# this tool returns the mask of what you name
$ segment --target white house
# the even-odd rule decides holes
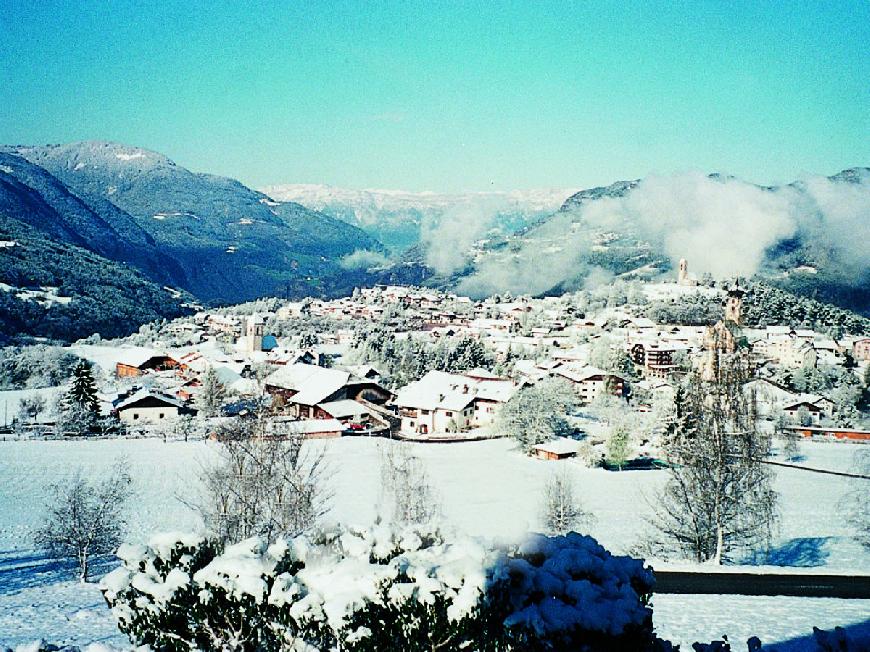
[[[755,352],[765,356],[780,365],[789,368],[811,367],[817,365],[818,355],[812,343],[812,338],[808,339],[799,335],[800,331],[790,331],[782,335],[778,330],[771,330],[775,327],[768,327],[766,338],[757,341],[753,346]]]
[[[422,378],[400,389],[395,402],[398,407],[401,423],[400,430],[407,433],[424,434],[459,432],[476,427],[492,425],[499,405],[506,402],[518,388],[512,380],[500,378],[482,370],[474,370],[463,374],[452,374],[439,371],[430,371]]]
[[[625,390],[625,380],[618,375],[604,371],[595,367],[587,366],[578,367],[570,365],[562,365],[554,369],[553,373],[555,377],[564,379],[572,383],[581,402],[586,404],[591,403],[608,393],[618,397],[624,396]]]
[[[114,410],[121,421],[130,424],[147,424],[151,425],[170,422],[178,418],[181,413],[194,411],[188,409],[183,402],[175,398],[147,389],[142,389],[114,404]]]
[[[833,402],[826,398],[818,395],[802,394],[798,399],[783,406],[783,412],[792,422],[799,423],[801,416],[801,410],[803,410],[809,415],[810,423],[805,425],[817,425],[826,417],[832,414],[834,406]]]

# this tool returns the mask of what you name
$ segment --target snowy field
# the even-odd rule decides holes
[[[132,464],[138,496],[130,520],[130,540],[143,541],[156,531],[199,529],[197,515],[179,499],[191,499],[197,491],[197,470],[213,453],[213,444],[138,440],[0,442],[0,644],[13,645],[40,638],[79,644],[102,641],[119,645],[123,643],[96,588],[67,581],[67,571],[30,549],[29,534],[41,515],[44,485],[81,465],[87,473],[100,473],[122,455]],[[425,464],[441,500],[445,523],[461,532],[501,540],[513,540],[540,526],[536,515],[547,476],[562,466],[571,469],[587,509],[598,518],[590,533],[615,552],[626,553],[641,539],[648,504],[667,475],[660,471],[613,473],[598,469],[586,469],[572,462],[546,462],[530,459],[512,450],[510,441],[498,440],[457,444],[409,444]],[[715,639],[725,634],[738,643],[754,633],[767,642],[788,640],[809,633],[813,626],[855,625],[870,617],[870,601],[724,596],[663,596],[655,596],[655,621],[660,634],[677,642]],[[870,556],[851,540],[835,506],[850,481],[842,478],[788,469],[777,469],[777,488],[781,495],[782,528],[772,555],[766,562],[780,571],[870,573]],[[325,447],[335,494],[330,519],[346,523],[364,524],[372,521],[380,511],[380,448],[395,444],[379,439],[347,438],[310,444]],[[804,465],[835,470],[850,469],[854,445],[803,443]]]

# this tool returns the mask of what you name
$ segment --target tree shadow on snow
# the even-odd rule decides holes
[[[7,595],[26,589],[56,584],[61,582],[78,581],[78,568],[74,559],[57,560],[50,557],[45,551],[37,550],[29,551],[12,551],[0,552],[0,595]],[[91,558],[90,569],[91,582],[99,578],[117,565],[117,560],[112,554]]]
[[[825,546],[832,537],[805,537],[792,539],[777,547],[772,548],[768,551],[758,551],[744,562],[751,565],[768,565],[786,567],[817,567],[825,564],[830,554]]]
[[[830,652],[842,650],[859,652],[870,649],[870,619],[863,622],[847,625],[828,631],[819,630],[805,636],[775,643],[770,643],[763,645],[762,652],[805,652],[809,650],[821,652]]]

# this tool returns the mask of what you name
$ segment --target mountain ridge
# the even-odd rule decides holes
[[[280,204],[236,180],[212,174],[191,172],[160,153],[108,141],[84,141],[70,144],[5,148],[48,171],[95,211],[100,211],[113,226],[121,220],[145,233],[153,241],[164,261],[172,268],[168,281],[207,302],[238,302],[269,294],[332,294],[353,289],[345,284],[346,271],[340,265],[341,258],[359,249],[383,251],[382,245],[363,231],[296,204]]]
[[[552,262],[538,273],[544,278],[538,285],[515,283],[510,291],[540,293],[582,286],[589,274],[653,277],[672,272],[677,258],[686,257],[703,269],[703,255],[718,257],[727,250],[737,259],[743,253],[740,248],[756,241],[765,244],[754,267],[749,253],[737,267],[758,274],[785,289],[870,314],[870,252],[866,252],[868,239],[854,238],[870,221],[870,168],[855,166],[826,177],[809,177],[778,186],[758,186],[721,174],[656,177],[622,181],[580,191],[567,198],[557,211],[534,222],[506,238],[490,242],[475,255],[472,266],[450,282],[473,293],[497,291],[507,277],[530,276],[531,270],[516,261],[548,259]],[[699,255],[700,243],[707,243]]]
[[[382,242],[396,255],[418,243],[428,230],[436,229],[442,221],[462,212],[481,219],[491,219],[491,228],[501,233],[508,234],[522,228],[529,222],[556,210],[573,190],[563,189],[541,189],[506,191],[486,191],[459,193],[420,192],[382,189],[351,189],[319,184],[278,184],[261,187],[262,192],[279,201],[293,201],[309,208],[323,212],[363,229]]]

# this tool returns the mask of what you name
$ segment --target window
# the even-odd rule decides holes
[[[162,413],[159,413],[159,419],[163,419],[164,417],[164,413],[160,412]]]
[[[426,409],[422,409],[421,411],[423,415],[428,415],[430,414],[430,410]]]
[[[451,417],[453,416],[453,412],[451,411],[447,411],[446,414],[447,417]]]
[[[139,414],[137,413],[133,413],[133,418],[134,420],[138,420],[139,418]]]

